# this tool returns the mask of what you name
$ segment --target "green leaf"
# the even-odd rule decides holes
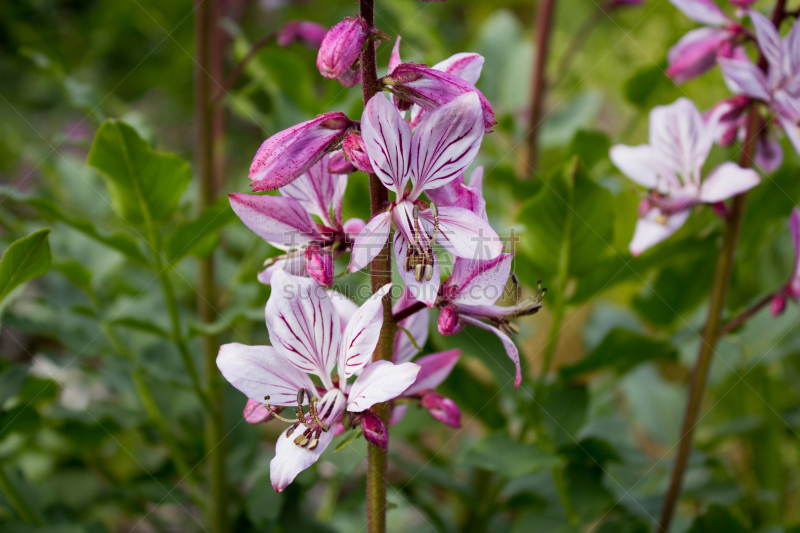
[[[222,200],[204,210],[197,219],[180,224],[173,233],[165,239],[165,251],[169,262],[173,263],[188,255],[194,255],[198,257],[206,257],[216,246],[220,230],[237,218],[227,200]]]
[[[665,66],[663,63],[649,67],[638,69],[631,78],[626,81],[624,88],[624,93],[625,97],[630,103],[643,108],[648,107],[648,104],[654,100],[657,94],[661,89],[670,88],[671,83],[664,73]]]
[[[122,318],[114,319],[109,324],[111,325],[124,327],[144,332],[167,339],[171,339],[171,335],[165,330],[159,326],[151,322],[131,317],[124,317]]]
[[[515,477],[535,472],[541,469],[554,467],[560,462],[557,456],[546,452],[534,444],[524,444],[514,441],[505,433],[491,433],[467,449],[462,459],[465,464],[496,472],[504,477]]]
[[[89,294],[93,292],[91,285],[91,279],[92,275],[90,271],[77,261],[73,260],[70,260],[58,263],[53,266],[54,269],[62,274],[73,283]]]
[[[588,404],[588,393],[585,387],[572,385],[565,383],[555,383],[547,389],[542,402],[542,409],[545,413],[544,421],[555,447],[574,444],[576,436],[585,423]]]
[[[573,464],[581,464],[588,467],[601,467],[609,462],[620,462],[621,458],[611,444],[604,440],[594,437],[590,437],[569,445],[565,445],[558,450],[559,454]]]
[[[0,409],[6,400],[20,393],[27,377],[30,366],[29,364],[18,364],[13,366],[0,373]]]
[[[614,218],[613,197],[610,192],[596,184],[581,170],[576,158],[563,169],[551,176],[537,195],[524,203],[517,219],[524,223],[527,229],[521,240],[521,251],[527,261],[517,261],[518,266],[528,261],[531,267],[518,269],[527,278],[528,285],[535,285],[535,279],[556,277],[559,272],[576,275],[592,270],[600,259],[610,251],[613,238]]]
[[[593,372],[603,368],[610,368],[619,374],[623,374],[641,362],[656,359],[673,359],[677,358],[677,352],[668,342],[655,340],[621,328],[617,328],[608,333],[601,343],[591,352],[575,364],[560,368],[561,377],[568,380],[586,373]]]
[[[16,287],[29,280],[43,275],[50,269],[51,257],[48,237],[50,232],[50,228],[44,228],[12,243],[4,253],[0,261],[0,302]]]
[[[732,514],[724,507],[717,505],[711,505],[703,515],[697,517],[687,533],[748,533],[748,529],[743,525],[741,521]]]
[[[245,505],[246,514],[250,521],[257,527],[262,528],[278,518],[280,514],[282,499],[281,495],[275,492],[272,486],[269,474],[264,474],[259,476],[246,496]]]
[[[177,155],[154,152],[147,142],[139,136],[135,129],[121,121],[110,119],[104,122],[98,130],[87,160],[88,164],[98,169],[108,178],[109,192],[115,206],[124,218],[135,224],[145,224],[149,221],[162,221],[171,215],[177,207],[181,194],[191,180],[190,166]]]
[[[570,147],[570,153],[578,156],[586,166],[590,168],[600,161],[608,157],[608,153],[610,148],[610,141],[607,135],[602,132],[579,130],[573,138]]]
[[[333,453],[336,453],[343,450],[352,444],[358,437],[362,435],[362,430],[359,428],[350,432],[336,447]]]

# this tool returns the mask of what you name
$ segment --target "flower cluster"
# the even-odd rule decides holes
[[[460,53],[432,67],[400,61],[398,36],[390,61],[389,74],[377,82],[384,92],[369,99],[359,121],[339,112],[329,112],[273,135],[261,144],[249,172],[253,192],[277,190],[278,194],[229,194],[230,206],[249,229],[284,253],[267,261],[257,280],[273,287],[265,311],[271,346],[224,345],[216,362],[225,378],[249,398],[243,414],[246,421],[255,424],[277,419],[290,424],[279,439],[271,468],[272,485],[282,491],[300,471],[312,465],[340,432],[358,430],[370,444],[386,449],[389,427],[401,420],[410,404],[426,408],[433,418],[451,427],[461,427],[461,411],[454,401],[436,391],[458,362],[460,349],[420,355],[427,343],[431,309],[439,310],[438,333],[451,336],[470,324],[496,333],[515,366],[515,387],[522,379],[519,352],[510,337],[521,330],[510,320],[534,313],[542,306],[543,288],[527,300],[519,301],[519,284],[510,271],[514,253],[504,253],[504,244],[489,223],[482,193],[483,171],[479,166],[467,181],[463,174],[475,160],[484,137],[496,122],[490,104],[475,86],[485,59],[474,53]],[[280,35],[286,43],[296,39],[320,46],[316,64],[322,76],[350,87],[361,82],[361,51],[388,38],[359,16],[346,18],[320,38],[320,26],[295,20]],[[404,286],[393,308],[397,330],[391,360],[372,360],[384,322],[384,299],[393,297],[391,283],[374,293],[361,307],[331,288],[334,278],[366,268],[390,243]],[[367,221],[343,217],[343,200],[349,176],[359,171],[375,175],[394,197]],[[496,305],[510,278],[514,280],[513,306]],[[453,256],[452,268],[443,282],[440,255]],[[391,409],[385,421],[369,408],[387,401]],[[349,252],[349,266],[336,275],[335,260]]]

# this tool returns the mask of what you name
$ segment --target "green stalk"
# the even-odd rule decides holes
[[[0,490],[2,490],[4,495],[14,508],[21,519],[28,523],[43,527],[44,523],[32,509],[18,491],[6,474],[4,466],[0,462]]]

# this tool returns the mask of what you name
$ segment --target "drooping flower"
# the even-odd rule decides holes
[[[790,33],[782,40],[772,21],[757,11],[749,11],[750,19],[755,27],[758,46],[769,66],[766,74],[744,55],[729,59],[721,58],[719,62],[728,88],[735,93],[766,102],[796,150],[800,153],[800,132],[797,128],[800,124],[800,25],[795,23]]]
[[[277,34],[277,42],[280,47],[287,47],[297,40],[305,46],[313,50],[317,50],[320,46],[328,30],[325,26],[314,22],[301,20],[294,20],[286,23]]]
[[[320,46],[317,59],[317,66],[323,77],[330,79],[337,79],[346,87],[352,87],[361,80],[358,70],[352,68],[358,58],[362,48],[368,37],[370,29],[365,20],[359,16],[345,18],[342,22],[335,25],[326,35]]]
[[[486,221],[468,210],[460,207],[430,207],[419,199],[422,192],[443,186],[463,172],[476,156],[484,134],[482,112],[478,95],[467,93],[431,112],[412,136],[410,128],[390,103],[381,96],[373,98],[367,103],[361,123],[361,131],[372,168],[385,186],[395,193],[395,199],[385,211],[374,216],[356,239],[351,256],[350,272],[362,269],[380,253],[390,233],[392,221],[397,225],[393,243],[397,265],[406,284],[414,293],[414,297],[430,306],[434,304],[440,283],[439,266],[432,245],[437,242],[454,256],[484,259],[496,258],[502,251],[503,245],[496,233]],[[409,180],[412,186],[410,191],[406,190]]]
[[[343,150],[351,164],[357,169],[366,173],[373,173],[373,170],[367,154],[363,139],[360,135],[354,133],[347,136],[344,141]]]
[[[342,331],[338,312],[325,290],[311,279],[298,277],[279,271],[274,276],[273,291],[266,306],[266,322],[272,346],[247,346],[234,343],[221,346],[216,364],[225,378],[252,401],[262,402],[274,417],[292,424],[278,439],[275,457],[270,464],[270,474],[273,487],[280,492],[303,470],[314,464],[333,438],[332,425],[338,422],[345,411],[360,413],[377,403],[388,401],[400,395],[415,381],[421,367],[412,363],[394,364],[387,361],[369,362],[378,341],[383,320],[382,298],[391,287],[386,285],[361,306]],[[274,406],[297,407],[296,419],[283,417]],[[316,375],[323,383],[318,390],[309,375]],[[358,372],[358,377],[348,389],[347,380]]]
[[[719,113],[719,129],[715,138],[716,142],[722,146],[728,146],[736,140],[744,142],[747,130],[749,99],[742,94],[722,101],[716,105],[711,114]],[[766,119],[758,116],[757,134],[753,159],[756,167],[768,173],[775,171],[780,167],[783,161],[783,150],[779,141],[775,139],[774,131]]]
[[[634,256],[674,234],[686,221],[694,205],[701,203],[716,204],[748,190],[761,182],[758,173],[751,169],[745,169],[732,162],[723,163],[714,168],[706,177],[702,178],[702,168],[714,141],[720,116],[713,114],[705,119],[691,101],[681,97],[672,105],[655,107],[650,114],[650,144],[637,146],[615,145],[610,152],[611,160],[628,178],[649,190],[647,198],[641,202],[639,217],[629,249]]]
[[[272,245],[288,252],[268,261],[267,267],[259,276],[259,281],[268,285],[275,270],[283,269],[295,275],[313,275],[318,282],[328,284],[332,276],[333,260],[349,248],[353,239],[365,226],[361,219],[351,219],[342,224],[342,202],[348,176],[329,173],[329,156],[325,156],[313,167],[294,181],[280,189],[281,196],[261,196],[238,193],[229,195],[229,200],[234,211],[245,224],[249,228]],[[314,221],[312,214],[319,217],[320,223]]]
[[[742,26],[736,21],[727,16],[712,0],[670,0],[674,5],[693,20],[706,26],[691,31],[682,37],[668,52],[668,67],[666,74],[679,84],[699,75],[713,67],[717,62],[717,56],[727,57],[733,52],[735,39],[743,32]]]
[[[261,145],[250,167],[249,176],[253,190],[257,192],[277,189],[290,183],[306,172],[329,152],[342,142],[348,131],[355,125],[343,112],[333,112],[320,115],[313,119],[296,125],[270,137]]]
[[[496,334],[506,350],[508,357],[514,362],[516,370],[515,387],[519,386],[522,376],[518,349],[510,338],[512,334],[518,333],[519,329],[510,319],[536,313],[541,307],[545,289],[540,289],[531,297],[512,306],[500,306],[495,303],[504,293],[510,274],[513,253],[506,253],[490,260],[472,261],[468,259],[456,258],[451,276],[443,284],[436,304],[440,311],[437,330],[444,335],[451,335],[460,331],[467,325],[473,325]]]
[[[789,219],[789,226],[795,253],[795,260],[794,267],[791,278],[780,292],[772,299],[771,306],[771,314],[775,316],[779,315],[785,310],[786,302],[789,298],[800,302],[800,210],[794,208]]]
[[[381,84],[390,89],[401,99],[420,106],[424,110],[430,112],[442,106],[467,93],[477,94],[481,108],[485,131],[490,132],[492,127],[497,123],[491,105],[479,90],[471,83],[456,75],[420,64],[414,63],[401,63],[393,69],[389,75],[380,79]]]

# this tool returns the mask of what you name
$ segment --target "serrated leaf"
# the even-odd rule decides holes
[[[603,368],[610,368],[619,374],[623,374],[640,363],[645,361],[657,359],[673,359],[677,358],[677,352],[668,342],[656,340],[621,328],[617,328],[608,333],[601,343],[595,349],[578,362],[560,369],[561,376],[565,379],[569,380],[586,373],[593,372]]]
[[[571,276],[591,271],[601,259],[611,251],[614,227],[613,197],[610,192],[593,182],[580,168],[576,158],[561,170],[554,173],[542,187],[538,194],[524,203],[517,219],[525,225],[527,230],[521,240],[521,252],[530,264],[529,268],[519,268],[519,272],[525,276],[529,285],[534,285],[539,278],[552,279],[561,271]]]
[[[50,228],[44,228],[12,243],[3,254],[0,260],[0,302],[16,287],[29,280],[43,275],[49,270],[51,261],[49,242]]]
[[[136,224],[145,224],[147,220],[162,221],[170,216],[176,210],[181,194],[191,180],[191,171],[189,165],[175,154],[154,152],[145,140],[141,138],[134,128],[118,120],[110,119],[104,122],[97,131],[87,160],[88,164],[96,168],[106,176],[110,195],[119,213],[130,222]]]
[[[362,431],[360,427],[356,430],[351,431],[336,447],[333,453],[336,453],[343,450],[352,444],[358,437],[362,435]]]
[[[206,257],[214,248],[218,240],[220,230],[237,218],[227,200],[222,200],[204,210],[197,219],[180,224],[173,233],[165,239],[165,250],[168,261],[173,263],[188,255],[194,255],[198,257]]]

